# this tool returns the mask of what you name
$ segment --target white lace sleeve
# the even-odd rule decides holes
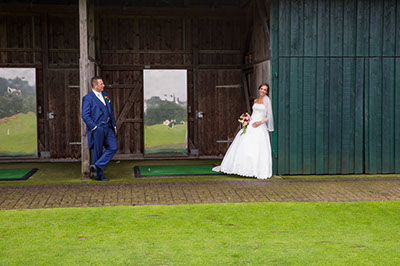
[[[263,103],[266,108],[265,114],[265,118],[262,121],[262,123],[266,123],[266,124],[268,131],[274,131],[274,124],[273,119],[272,106],[270,98],[268,96],[264,96],[263,101]]]

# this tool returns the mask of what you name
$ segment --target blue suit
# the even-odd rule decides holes
[[[82,111],[81,115],[87,127],[87,132],[89,148],[93,150],[93,161],[102,175],[102,171],[117,151],[118,147],[114,129],[116,125],[116,121],[110,99],[109,101],[105,100],[106,106],[98,99],[93,91],[92,91],[82,98]],[[109,100],[109,94],[102,92],[103,97],[107,96]],[[105,147],[105,151],[103,153],[103,147]]]

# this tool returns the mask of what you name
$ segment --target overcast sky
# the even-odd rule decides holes
[[[187,70],[144,70],[144,98],[145,100],[149,99],[154,96],[158,96],[162,99],[172,100],[173,96],[170,95],[174,95],[181,101],[187,101]]]
[[[35,69],[33,68],[0,68],[0,77],[7,79],[13,79],[17,77],[19,77],[24,80],[28,81],[29,85],[34,86],[35,84]]]

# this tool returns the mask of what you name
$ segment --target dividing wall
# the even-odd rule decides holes
[[[328,1],[306,0],[273,0],[272,5],[272,71],[274,95],[273,103],[276,126],[273,147],[275,159],[275,171],[279,174],[335,174],[358,173],[400,173],[400,1],[396,0],[350,0],[332,0]]]

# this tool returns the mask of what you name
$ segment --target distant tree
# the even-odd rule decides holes
[[[18,77],[17,78],[11,79],[0,78],[0,119],[5,117],[9,117],[14,115],[20,113],[36,112],[36,96],[35,87],[29,85],[28,81],[23,80]],[[7,91],[8,87],[20,90],[22,95],[9,94]]]
[[[20,113],[24,112],[23,107],[23,97],[10,94],[4,96],[0,96],[0,103],[1,101],[0,110],[0,119],[5,117],[9,117],[14,115]]]
[[[173,101],[162,100],[160,97],[153,97],[146,101],[147,109],[145,115],[145,121],[146,125],[150,125],[161,124],[167,120],[171,121],[172,120],[176,120],[177,125],[182,121],[186,121],[187,113],[187,108],[185,102],[179,102],[179,104]]]

